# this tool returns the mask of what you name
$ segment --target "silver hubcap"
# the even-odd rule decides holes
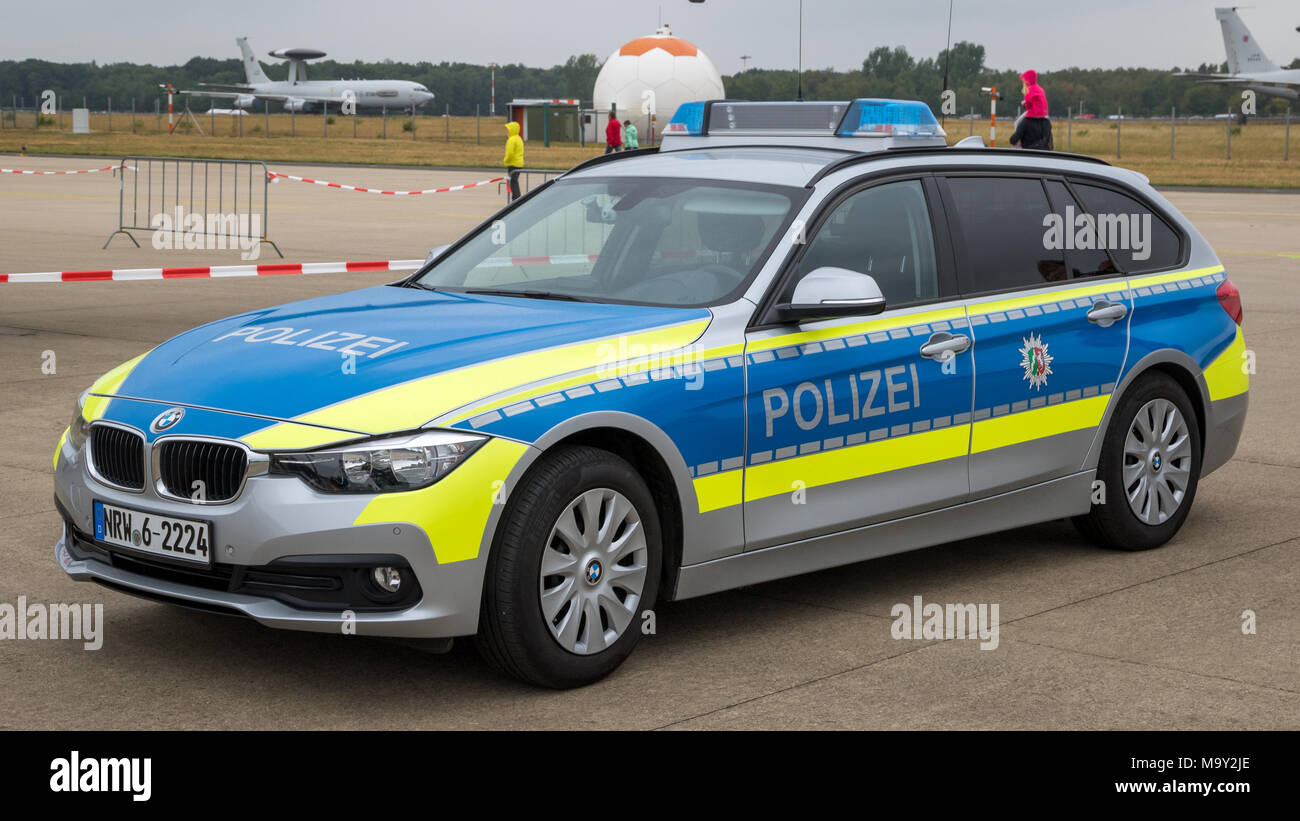
[[[1167,521],[1181,506],[1189,484],[1192,458],[1191,441],[1187,424],[1175,404],[1159,397],[1148,402],[1137,412],[1126,438],[1122,473],[1126,496],[1131,509],[1140,520],[1149,525],[1158,525]]]
[[[567,505],[554,524],[543,551],[539,575],[540,602],[543,615],[554,638],[565,650],[582,655],[598,653],[617,641],[635,617],[645,585],[648,554],[643,526],[635,507],[622,493],[606,488],[589,489]]]

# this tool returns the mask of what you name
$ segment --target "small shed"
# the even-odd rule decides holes
[[[551,142],[581,142],[580,113],[580,101],[576,99],[516,99],[507,104],[507,118],[520,124],[521,136],[524,140],[540,140],[548,146]]]

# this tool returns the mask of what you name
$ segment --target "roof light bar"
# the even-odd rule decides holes
[[[716,100],[687,102],[681,105],[666,126],[664,136],[785,135],[852,137],[943,137],[945,133],[927,105],[919,101],[861,98],[850,101],[764,102]]]
[[[664,134],[700,136],[704,133],[704,118],[707,101],[696,101],[682,104],[678,108],[664,130]]]
[[[927,104],[922,102],[885,99],[863,99],[854,100],[836,131],[836,136],[849,137],[927,137],[945,136],[944,132]]]

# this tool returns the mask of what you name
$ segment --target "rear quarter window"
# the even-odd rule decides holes
[[[1182,261],[1182,236],[1154,210],[1138,199],[1114,189],[1072,179],[1071,185],[1086,210],[1096,221],[1098,241],[1104,241],[1119,268],[1126,274],[1143,273],[1177,267]]]

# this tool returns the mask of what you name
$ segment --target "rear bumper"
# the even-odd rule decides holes
[[[1202,475],[1207,475],[1228,462],[1235,453],[1244,427],[1248,406],[1248,391],[1237,395],[1210,402],[1207,415],[1205,439],[1202,463]]]

